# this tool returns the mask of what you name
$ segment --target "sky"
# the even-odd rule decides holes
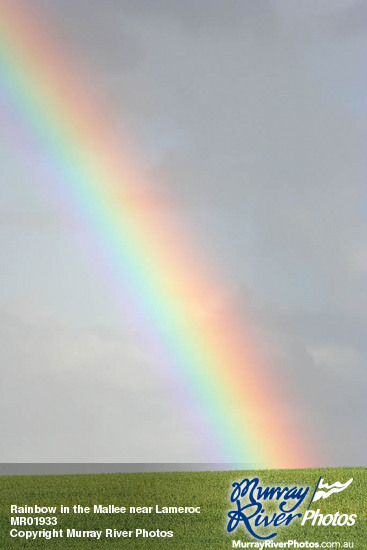
[[[121,137],[142,176],[143,191],[152,192],[170,205],[170,215],[194,244],[216,282],[215,293],[205,298],[206,309],[220,309],[222,301],[236,305],[246,322],[249,338],[270,370],[287,381],[283,397],[286,409],[308,427],[316,445],[323,447],[323,466],[365,465],[366,449],[367,270],[366,163],[366,80],[367,5],[363,2],[344,0],[325,2],[305,0],[215,1],[33,0],[34,10],[89,77],[85,88],[105,102],[113,114],[113,131]],[[79,230],[61,213],[56,197],[50,197],[30,169],[35,152],[30,147],[16,145],[9,135],[7,104],[0,102],[0,256],[0,319],[2,382],[0,392],[0,414],[4,424],[0,456],[1,462],[214,462],[207,439],[196,431],[197,411],[177,403],[181,380],[164,376],[156,359],[147,352],[130,309],[118,307],[96,268],[80,253],[75,233]]]

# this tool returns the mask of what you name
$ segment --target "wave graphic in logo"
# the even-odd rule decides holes
[[[312,501],[313,503],[321,498],[324,499],[328,498],[331,494],[344,491],[352,482],[354,478],[352,478],[345,483],[344,484],[338,481],[330,485],[324,482],[324,481],[321,477]]]

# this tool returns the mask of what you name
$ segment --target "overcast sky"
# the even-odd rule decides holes
[[[288,401],[309,424],[325,447],[328,465],[361,465],[366,463],[367,257],[366,91],[367,3],[348,0],[319,1],[263,0],[156,0],[32,0],[35,7],[87,71],[114,113],[115,131],[127,136],[132,153],[149,187],[170,201],[174,218],[193,237],[206,262],[215,271],[219,292],[241,307],[250,327],[251,338],[269,367],[289,379],[293,392]],[[79,252],[70,224],[61,216],[56,203],[40,190],[27,166],[33,151],[15,147],[6,132],[7,106],[0,102],[1,217],[0,320],[2,375],[0,413],[4,421],[0,460],[4,462],[34,461],[189,462],[210,461],[210,449],[195,434],[195,411],[182,411],[175,404],[174,379],[167,384],[131,325],[129,313],[116,308],[103,282]]]

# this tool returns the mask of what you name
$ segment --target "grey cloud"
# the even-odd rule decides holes
[[[344,38],[353,35],[355,38],[360,33],[366,33],[367,27],[367,8],[366,3],[362,1],[358,1],[334,17],[332,21],[332,25],[336,36],[340,38]]]
[[[254,340],[258,342],[267,361],[272,364],[275,371],[281,373],[284,380],[290,381],[288,391],[293,392],[293,397],[297,396],[298,404],[293,406],[293,410],[301,411],[300,418],[306,414],[316,428],[314,432],[314,441],[324,446],[324,450],[339,449],[332,459],[335,465],[352,464],[357,465],[362,463],[367,450],[363,434],[364,430],[363,423],[358,421],[358,417],[365,409],[365,395],[367,387],[367,374],[365,366],[367,348],[364,336],[365,316],[359,317],[342,313],[318,310],[317,312],[282,307],[274,304],[265,304],[252,315],[254,326]],[[354,447],[358,440],[358,453]],[[341,436],[344,444],[340,446]]]
[[[105,461],[128,462],[141,461],[160,462],[163,456],[169,462],[188,461],[195,453],[188,431],[189,426],[179,411],[175,412],[173,403],[154,369],[154,363],[122,334],[96,330],[76,329],[70,326],[64,326],[44,312],[35,311],[33,316],[28,308],[25,314],[2,312],[0,325],[2,348],[2,379],[0,405],[0,415],[4,420],[1,460],[5,462],[82,462]],[[198,461],[204,458],[198,453]]]
[[[60,222],[50,213],[43,211],[13,211],[8,210],[4,211],[0,211],[0,226],[17,227],[27,227],[35,229],[44,229],[51,230],[60,228]]]
[[[363,462],[366,450],[360,442],[366,410],[362,390],[365,384],[366,326],[367,223],[361,206],[365,201],[365,163],[360,144],[365,138],[365,110],[354,103],[365,96],[360,82],[362,33],[354,35],[364,21],[364,5],[339,2],[332,6],[287,2],[162,2],[36,1],[35,6],[50,14],[62,37],[70,37],[71,50],[79,51],[79,60],[99,81],[114,120],[114,129],[128,137],[146,181],[141,190],[168,198],[174,223],[188,231],[213,273],[253,329],[253,337],[271,369],[285,376],[299,401],[294,413],[316,425],[335,464],[357,464]],[[156,440],[160,446],[169,432],[177,453],[163,444],[159,452],[151,438],[148,427],[166,415],[171,405],[162,398],[164,391],[148,367],[147,360],[125,344],[134,338],[125,326],[109,345],[83,320],[83,340],[62,312],[62,331],[53,327],[44,344],[33,320],[16,337],[24,345],[11,360],[22,369],[28,356],[35,376],[22,372],[28,386],[39,387],[40,365],[50,364],[56,353],[56,370],[44,374],[59,418],[64,401],[53,388],[59,385],[79,420],[78,429],[67,416],[64,423],[71,428],[64,449],[71,449],[84,429],[88,434],[78,448],[78,457],[92,456],[104,460],[140,460],[144,438],[159,462],[163,456],[182,462],[183,456],[196,461],[197,445],[176,416]],[[125,413],[134,401],[139,403],[135,434],[126,427],[124,445],[110,443],[108,433],[116,433],[118,422],[127,427]],[[58,280],[54,270],[46,270],[47,257],[39,265],[57,284],[52,288],[69,293],[63,266]],[[93,434],[99,435],[105,446],[104,454],[92,453]],[[92,286],[72,295],[82,309]],[[29,440],[23,450],[27,458],[42,459]],[[101,409],[103,422],[93,416],[90,405],[95,401]],[[131,378],[122,380],[119,368],[128,361]],[[78,268],[68,259],[69,287]],[[349,41],[336,41],[330,29],[341,35],[348,32]],[[36,400],[31,401],[31,418],[37,418]],[[117,420],[106,431],[103,425],[111,416]],[[72,390],[68,381],[74,380],[80,391]],[[49,410],[49,401],[43,396],[43,410]],[[99,365],[110,364],[102,377]],[[45,421],[42,434],[47,434],[51,426]],[[61,246],[56,239],[45,250]],[[54,439],[55,455],[63,452]],[[60,456],[71,460],[69,450]],[[346,445],[340,449],[341,432]]]

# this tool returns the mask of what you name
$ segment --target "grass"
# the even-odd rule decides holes
[[[83,550],[87,548],[100,549],[136,548],[153,550],[158,549],[232,549],[232,540],[254,541],[241,525],[231,534],[226,533],[227,513],[233,507],[229,500],[231,484],[246,477],[260,477],[262,486],[310,486],[310,492],[300,510],[305,511],[320,475],[329,483],[344,482],[353,477],[354,481],[344,492],[332,495],[326,500],[321,500],[311,505],[311,509],[320,508],[323,514],[345,513],[358,515],[355,526],[350,527],[316,526],[312,527],[309,522],[303,527],[298,519],[286,527],[279,527],[275,542],[291,540],[304,541],[325,541],[354,542],[354,549],[367,550],[366,468],[334,468],[330,469],[244,471],[114,474],[43,476],[0,476],[0,550],[31,548]],[[91,539],[61,538],[28,540],[10,537],[9,532],[12,527],[21,530],[34,530],[44,528],[31,526],[14,527],[10,525],[10,504],[26,505],[58,506],[62,504],[71,507],[75,504],[91,507],[92,514],[65,514],[57,513],[58,521],[57,529],[74,528],[80,530],[103,530],[101,540]],[[174,532],[173,538],[104,538],[105,528],[134,531],[138,528]],[[153,506],[153,514],[93,514],[93,504],[127,506]],[[201,514],[156,515],[154,506],[201,506]]]

